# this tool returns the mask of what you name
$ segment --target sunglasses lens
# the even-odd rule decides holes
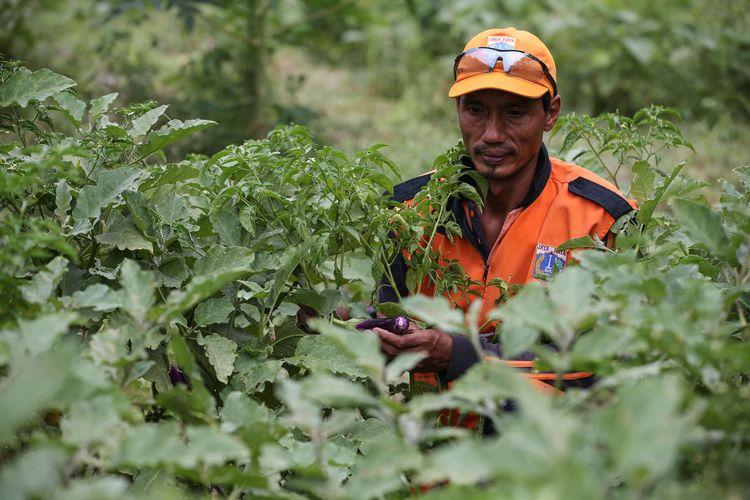
[[[544,81],[546,77],[540,63],[528,57],[523,56],[519,57],[515,54],[510,58],[503,55],[503,65],[505,72],[516,77],[531,81]]]
[[[466,53],[461,57],[456,67],[456,78],[464,78],[491,71],[500,55],[498,52],[483,50],[478,50]]]
[[[520,52],[505,52],[500,56],[503,63],[503,70],[507,73],[511,73],[515,67],[522,63],[522,61],[527,60],[526,53]]]

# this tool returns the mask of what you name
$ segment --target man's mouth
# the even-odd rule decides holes
[[[506,150],[479,150],[475,152],[482,160],[486,164],[492,165],[501,163],[510,156],[511,152]]]

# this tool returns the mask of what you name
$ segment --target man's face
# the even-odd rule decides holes
[[[458,103],[458,113],[459,123],[464,143],[478,172],[489,180],[510,181],[530,169],[535,169],[538,155],[542,142],[543,132],[551,130],[559,114],[559,97],[553,98],[548,112],[544,111],[541,99],[530,99],[498,90],[480,90],[460,97]]]

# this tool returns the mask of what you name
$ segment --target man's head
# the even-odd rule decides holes
[[[456,59],[454,67],[455,82],[448,95],[457,98],[459,123],[465,144],[478,171],[488,179],[505,180],[512,183],[533,174],[544,132],[551,130],[559,115],[560,103],[556,85],[556,67],[551,54],[544,44],[533,34],[512,28],[486,30],[473,37]]]
[[[479,90],[490,89],[501,90],[533,99],[539,98],[548,93],[552,98],[557,94],[556,81],[556,66],[551,53],[539,38],[529,32],[510,28],[486,30],[472,37],[465,46],[463,52],[455,59],[454,74],[455,82],[449,92],[449,97],[456,97]]]

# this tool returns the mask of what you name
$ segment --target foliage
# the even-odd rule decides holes
[[[404,390],[402,373],[419,360],[414,355],[385,360],[373,335],[356,331],[333,312],[341,304],[350,305],[355,317],[363,317],[373,289],[396,251],[392,231],[417,254],[438,225],[451,226],[441,213],[448,193],[466,192],[453,152],[438,160],[438,174],[413,206],[394,211],[383,192],[393,188],[387,174],[394,166],[374,147],[350,158],[333,148],[318,146],[301,126],[274,129],[266,139],[230,146],[211,157],[195,155],[167,163],[162,148],[214,124],[205,120],[167,120],[166,107],[153,103],[116,107],[114,93],[84,103],[64,76],[5,63],[0,72],[1,122],[8,139],[0,148],[0,284],[4,301],[0,307],[0,489],[6,498],[179,498],[183,497],[348,498],[404,497],[412,495],[535,498],[709,498],[739,496],[748,489],[748,316],[750,293],[750,170],[738,168],[739,186],[724,183],[722,199],[713,207],[692,193],[696,182],[680,176],[680,165],[666,169],[652,152],[684,142],[659,109],[649,109],[634,117],[572,118],[564,128],[571,152],[580,139],[614,172],[612,157],[634,171],[630,190],[644,210],[620,235],[618,252],[580,251],[577,262],[546,286],[528,285],[494,313],[505,320],[498,334],[505,348],[538,352],[538,369],[595,371],[600,379],[592,389],[554,396],[534,390],[523,377],[495,359],[477,364],[446,393],[412,395]],[[416,296],[402,302],[408,312],[449,330],[475,336],[476,324],[442,300]],[[434,427],[436,414],[445,407],[475,412],[492,422],[500,434],[482,439],[465,429]],[[318,312],[311,336],[297,326],[299,304]],[[556,341],[559,352],[542,348],[541,338]],[[71,133],[52,127],[62,119]],[[422,273],[435,270],[427,258]]]
[[[657,3],[644,0],[626,2],[583,2],[572,0],[538,3],[509,0],[478,0],[470,2],[454,2],[441,9],[441,18],[451,31],[460,33],[462,40],[477,32],[477,26],[514,26],[534,32],[542,38],[555,56],[560,92],[568,106],[581,111],[597,114],[619,109],[628,115],[651,103],[677,107],[692,119],[716,119],[726,114],[747,119],[750,115],[748,57],[750,15],[744,5],[720,0],[670,0]]]
[[[538,33],[555,54],[564,108],[593,115],[618,110],[629,116],[652,102],[677,108],[692,122],[720,124],[726,135],[745,129],[748,116],[750,11],[741,3],[718,0],[689,0],[612,2],[485,0],[450,2],[423,0],[353,2],[348,0],[72,0],[67,2],[5,0],[1,21],[0,53],[74,76],[86,96],[119,91],[127,103],[153,98],[169,103],[176,118],[202,116],[224,124],[193,138],[190,150],[211,154],[231,143],[239,143],[248,137],[262,138],[275,124],[292,122],[306,125],[321,139],[355,150],[346,140],[362,144],[388,141],[400,148],[412,148],[390,129],[403,130],[404,124],[417,128],[408,141],[430,141],[430,153],[421,158],[422,143],[405,153],[403,165],[415,172],[426,170],[428,161],[451,143],[440,140],[451,129],[434,127],[434,123],[451,123],[452,106],[446,98],[453,58],[470,36],[490,26],[514,26]],[[349,127],[341,123],[341,106],[363,123]],[[374,112],[363,102],[380,101]]]

